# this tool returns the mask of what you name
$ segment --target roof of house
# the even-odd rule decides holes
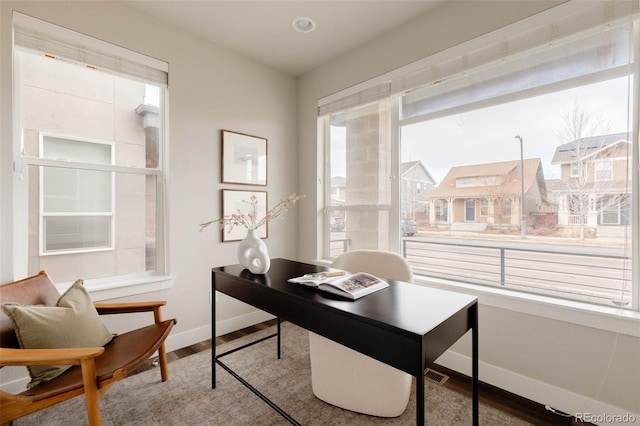
[[[519,194],[521,190],[520,175],[520,160],[513,160],[511,161],[452,167],[449,171],[441,183],[431,192],[430,196],[444,198],[452,197],[465,198],[491,194],[496,195]],[[542,173],[540,158],[524,159],[524,173],[525,191],[529,190],[536,180],[538,172]],[[458,187],[456,184],[458,179],[462,178],[485,177],[491,177],[493,176],[500,177],[501,184],[497,185],[473,186],[468,186]]]
[[[418,160],[417,161],[413,161],[401,163],[401,176],[403,176],[408,172],[415,167],[420,167],[424,172],[430,181],[435,184],[435,181],[424,165],[423,166],[422,161]]]
[[[583,159],[617,143],[629,143],[630,137],[630,133],[618,133],[613,134],[589,137],[583,138],[558,146],[554,154],[551,164],[558,164],[574,162],[577,158],[578,151],[583,151],[578,154]]]
[[[560,179],[548,179],[544,181],[546,186],[547,191],[557,191],[561,190],[566,189],[566,182],[564,182]]]
[[[418,160],[419,161],[414,161],[401,163],[401,174],[403,175],[409,170],[418,164],[422,162]]]
[[[342,176],[333,176],[331,179],[331,187],[344,187],[346,184],[346,178]]]

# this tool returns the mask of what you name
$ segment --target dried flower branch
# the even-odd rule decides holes
[[[305,197],[305,195],[298,196],[294,193],[283,199],[275,206],[267,212],[265,216],[261,218],[257,217],[258,198],[253,194],[248,201],[244,200],[242,201],[250,205],[249,213],[244,213],[239,210],[235,213],[210,221],[200,224],[200,231],[217,222],[221,230],[228,226],[228,233],[235,227],[241,226],[249,230],[255,230],[275,219],[286,212],[289,206],[293,205],[299,200]]]

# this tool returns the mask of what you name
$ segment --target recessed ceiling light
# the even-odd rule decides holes
[[[292,25],[294,29],[300,32],[306,33],[315,30],[316,26],[315,22],[311,18],[305,17],[298,17],[293,20]]]

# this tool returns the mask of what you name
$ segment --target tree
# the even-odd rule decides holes
[[[511,225],[511,217],[513,205],[519,196],[519,192],[517,193],[507,189],[502,185],[492,185],[486,187],[483,192],[484,198],[488,200],[488,203],[491,207],[494,227],[496,224],[501,233],[505,233],[507,229],[504,228],[505,220],[507,225]]]
[[[578,226],[580,239],[585,240],[585,230],[589,222],[590,215],[599,215],[618,208],[626,203],[628,194],[620,188],[620,181],[613,180],[613,161],[610,156],[615,148],[614,142],[619,142],[623,135],[609,135],[610,124],[601,113],[594,113],[574,103],[574,107],[563,114],[564,127],[560,130],[560,135],[566,143],[558,148],[556,155],[562,158],[561,164],[567,169],[562,172],[563,190],[565,194],[566,207],[571,219],[569,224]]]

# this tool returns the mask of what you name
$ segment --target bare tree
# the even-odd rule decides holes
[[[497,225],[501,233],[505,233],[509,226],[505,227],[505,220],[507,225],[511,224],[511,210],[513,207],[514,202],[520,194],[508,189],[501,185],[491,185],[484,188],[483,193],[484,198],[488,200],[489,205],[491,205],[493,209],[493,215],[494,225]]]
[[[597,113],[587,110],[580,105],[574,104],[573,108],[563,114],[564,127],[560,130],[560,135],[565,142],[556,153],[562,155],[562,163],[571,168],[563,173],[563,189],[566,195],[566,206],[571,219],[570,224],[578,226],[580,239],[585,239],[585,231],[590,214],[601,214],[613,209],[617,209],[627,201],[627,193],[620,188],[620,181],[613,180],[613,162],[610,158],[611,150],[605,149],[611,144],[618,141],[609,134],[610,124],[601,113]],[[565,175],[568,171],[569,177]]]

